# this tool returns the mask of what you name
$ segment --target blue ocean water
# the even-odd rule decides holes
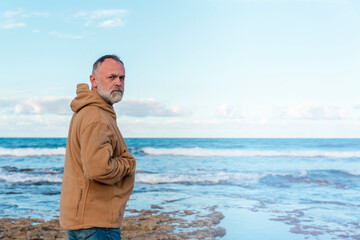
[[[189,209],[201,211],[214,206],[226,216],[220,224],[228,232],[223,239],[360,239],[360,139],[201,139],[131,138],[126,140],[129,150],[137,159],[137,173],[134,191],[128,203],[128,208],[137,209],[150,209],[150,205],[160,205],[169,211]],[[66,140],[62,138],[0,138],[0,217],[28,217],[49,219],[59,217],[59,204]]]

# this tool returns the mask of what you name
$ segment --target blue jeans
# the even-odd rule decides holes
[[[69,239],[70,240],[121,240],[121,235],[120,228],[100,228],[96,227],[94,228],[85,229],[73,230],[69,230],[67,231]]]

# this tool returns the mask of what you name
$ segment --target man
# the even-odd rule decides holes
[[[71,108],[74,113],[70,124],[67,142],[63,180],[60,202],[60,225],[68,231],[69,240],[75,239],[79,240],[86,239],[121,239],[120,228],[126,205],[134,186],[136,160],[129,152],[127,146],[116,124],[116,115],[112,105],[121,100],[124,92],[125,69],[122,61],[116,55],[105,55],[97,60],[94,64],[90,80],[92,86],[90,91],[88,84],[77,84],[77,95],[71,103]]]

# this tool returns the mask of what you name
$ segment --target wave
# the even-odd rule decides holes
[[[60,156],[65,155],[65,150],[67,150],[63,147],[58,147],[60,148],[0,148],[0,156],[11,156],[18,157],[37,156]]]
[[[360,171],[358,170],[359,171],[351,170],[353,171],[348,171],[347,174],[358,177],[359,175],[360,177]]]
[[[360,158],[360,151],[332,151],[310,150],[296,150],[292,151],[280,150],[251,150],[229,149],[212,149],[195,147],[193,148],[160,148],[144,147],[146,148],[137,149],[130,151],[135,154],[140,153],[151,155],[163,155],[178,156],[201,157],[317,157],[340,158]],[[0,148],[0,156],[26,157],[37,156],[64,156],[66,151],[66,147],[50,148]]]
[[[178,173],[160,174],[138,173],[136,176],[136,182],[144,184],[198,184],[206,184],[215,185],[219,184],[234,185],[246,185],[250,183],[256,183],[260,181],[264,181],[264,183],[270,183],[275,180],[282,182],[297,183],[304,183],[311,184],[309,183],[328,185],[343,185],[333,181],[331,176],[337,176],[341,173],[343,179],[360,176],[358,172],[335,170],[322,170],[316,171],[282,172],[244,173],[234,173],[220,172],[216,173],[196,172],[191,172],[176,174]],[[325,178],[329,178],[330,180],[324,179],[324,173],[331,174]]]
[[[230,173],[220,172],[216,174],[208,173],[196,173],[175,175],[171,176],[172,175],[154,174],[136,174],[136,183],[153,184],[165,184],[169,183],[188,184],[226,184],[232,181],[236,181],[240,180],[242,181],[251,182],[255,181],[256,182],[265,177],[270,176],[284,176],[289,175],[284,173],[274,173],[270,172],[266,173]],[[300,177],[303,173],[299,174],[295,174]]]
[[[249,150],[227,149],[215,149],[197,148],[199,147],[191,148],[158,148],[146,147],[141,149],[145,154],[152,155],[164,155],[181,156],[204,157],[263,157],[318,157],[341,158],[355,158],[360,157],[360,151],[345,152],[333,151],[304,150],[288,151],[266,150]]]
[[[24,174],[10,174],[12,175],[7,174],[5,175],[0,175],[0,181],[3,181],[11,183],[39,183],[43,182],[54,183],[62,183],[62,177],[58,175],[51,175],[35,176],[31,176]]]
[[[19,173],[42,174],[52,174],[52,175],[56,174],[63,173],[63,168],[24,168],[19,168],[11,166],[3,166],[1,167],[0,168],[0,172],[2,172],[2,170],[6,171],[10,173],[14,173],[19,172]]]

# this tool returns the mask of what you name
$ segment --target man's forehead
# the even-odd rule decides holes
[[[98,69],[99,72],[118,71],[125,71],[123,64],[113,59],[105,59],[103,63],[102,62]]]

